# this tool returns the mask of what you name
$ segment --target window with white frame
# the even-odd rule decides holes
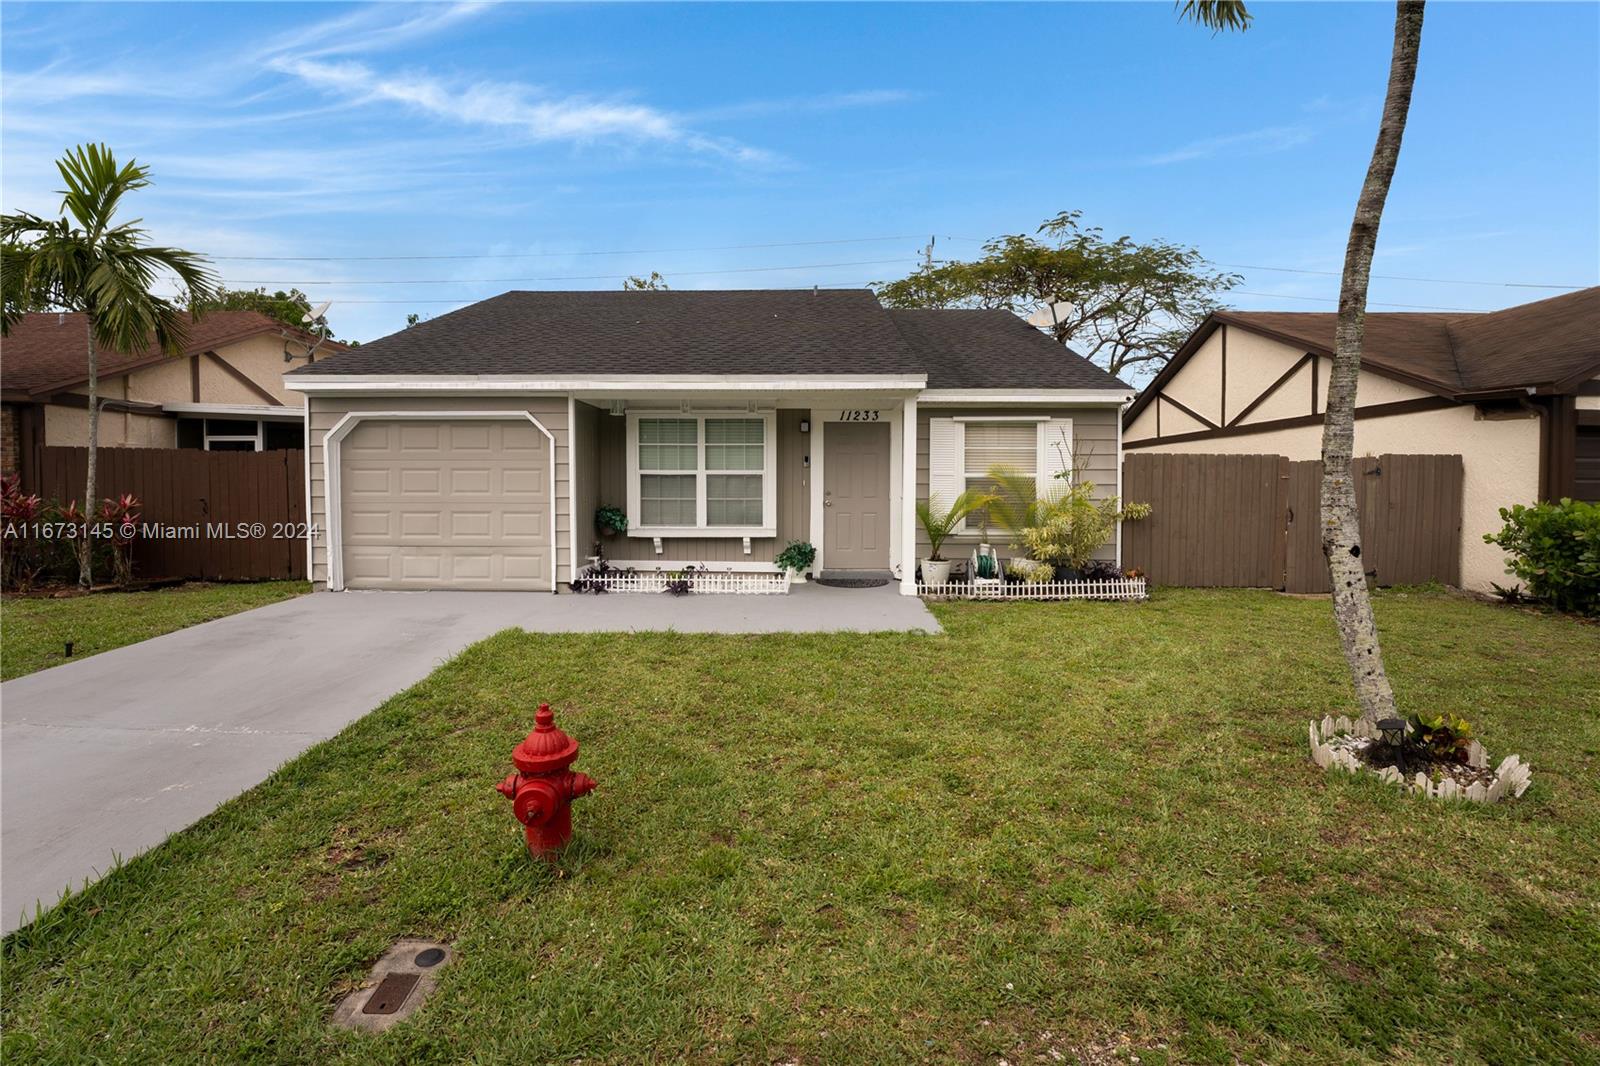
[[[658,535],[657,531],[680,535],[773,535],[776,518],[774,477],[775,459],[774,420],[770,414],[734,415],[707,414],[631,415],[628,454],[631,534]]]
[[[1035,493],[1052,491],[1057,477],[1071,468],[1072,419],[1068,418],[1033,416],[1009,418],[997,415],[931,417],[929,428],[929,490],[947,508],[964,490],[999,491],[991,472],[1004,467],[1032,486]],[[958,532],[976,532],[987,527],[988,515],[982,510],[972,512],[958,528]]]

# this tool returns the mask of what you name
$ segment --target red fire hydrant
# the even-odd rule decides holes
[[[536,728],[513,750],[512,759],[519,772],[508,775],[496,788],[514,803],[514,816],[524,825],[528,851],[532,856],[549,858],[569,841],[571,836],[571,801],[592,791],[597,783],[585,774],[567,769],[578,756],[579,743],[554,726],[554,716],[548,704],[541,704],[536,714]]]

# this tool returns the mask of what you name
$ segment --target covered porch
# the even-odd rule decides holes
[[[612,567],[646,573],[696,567],[716,572],[775,573],[777,557],[790,542],[809,542],[817,552],[809,573],[890,575],[897,591],[914,594],[918,378],[841,386],[815,381],[733,383],[726,379],[700,387],[591,389],[570,396],[571,572],[578,576],[601,555]],[[594,516],[604,507],[626,515],[626,529],[604,529]]]

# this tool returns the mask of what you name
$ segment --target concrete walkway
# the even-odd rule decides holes
[[[552,632],[664,630],[735,633],[904,630],[939,632],[937,623],[918,599],[899,596],[894,586],[854,591],[806,585],[785,596],[560,595],[532,593],[320,593],[248,611],[0,684],[0,931],[9,932],[31,917],[36,901],[50,907],[63,893],[102,876],[118,855],[129,860],[266,778],[279,765],[339,731],[467,646],[506,627]]]

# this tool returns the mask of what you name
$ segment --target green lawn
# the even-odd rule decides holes
[[[190,584],[147,592],[96,594],[55,599],[6,596],[0,604],[0,679],[7,680],[64,663],[64,642],[74,642],[74,658],[85,657],[308,592],[308,582],[278,581],[244,584]]]
[[[961,604],[935,607],[947,636],[496,635],[264,783],[5,942],[5,1061],[540,1062],[738,1061],[815,1063],[1108,1061],[1106,1049],[1129,1049],[1144,1062],[1580,1062],[1600,1056],[1600,628],[1433,593],[1384,593],[1377,609],[1397,690],[1407,707],[1461,711],[1480,724],[1494,757],[1516,750],[1535,766],[1535,787],[1521,800],[1494,808],[1422,800],[1369,780],[1324,774],[1307,760],[1306,721],[1349,706],[1327,602],[1252,592],[1163,591],[1147,604]],[[497,782],[542,698],[585,746],[578,764],[601,788],[579,802],[575,843],[555,870],[530,863]],[[425,1009],[381,1038],[331,1031],[330,1007],[399,936],[438,936],[461,953]]]

